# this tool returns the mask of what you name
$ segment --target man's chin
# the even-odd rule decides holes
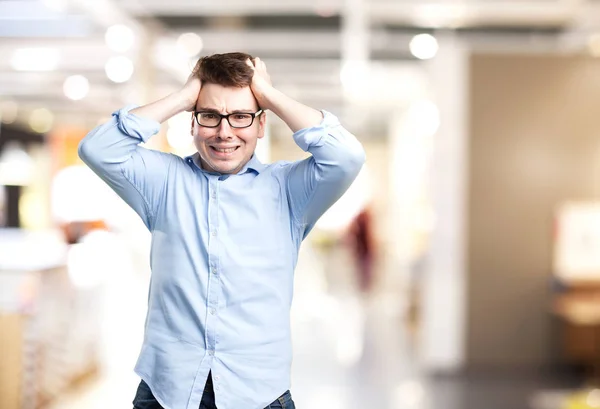
[[[227,160],[214,158],[210,155],[206,155],[208,160],[203,160],[203,167],[207,167],[213,171],[218,173],[229,174],[238,173],[241,169],[245,162],[237,158],[231,158]]]
[[[242,165],[238,162],[233,163],[228,161],[229,162],[213,163],[213,167],[217,172],[225,174],[231,174],[236,173],[241,169]]]

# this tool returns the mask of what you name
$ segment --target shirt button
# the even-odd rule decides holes
[[[216,311],[214,308],[211,308],[210,310],[210,314],[215,315]]]
[[[216,193],[214,191],[211,193],[211,197],[214,199],[216,199]]]
[[[216,236],[217,235],[217,231],[215,230],[214,229],[211,233],[212,236]]]
[[[220,389],[218,385],[216,385],[215,388],[216,392],[217,391]]]
[[[217,273],[217,272],[216,268],[212,267],[214,268],[211,268],[211,273],[216,275]]]
[[[215,352],[214,350],[209,350],[209,354],[210,356],[214,356]]]

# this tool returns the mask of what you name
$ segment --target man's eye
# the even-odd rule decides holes
[[[249,118],[249,115],[245,114],[238,114],[234,116],[234,119],[239,120],[244,120]]]
[[[209,113],[205,113],[201,116],[205,119],[215,119],[217,115]]]

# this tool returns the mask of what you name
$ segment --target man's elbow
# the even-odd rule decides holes
[[[366,161],[366,154],[364,149],[361,143],[356,140],[356,144],[352,144],[351,148],[348,153],[348,167],[350,171],[356,175],[359,173]]]
[[[366,161],[366,153],[362,145],[363,144],[358,143],[358,147],[354,153],[354,160],[358,165],[360,169],[365,163]]]
[[[352,182],[359,174],[366,160],[365,152],[360,143],[356,142],[357,143],[345,147],[342,152],[338,151],[339,153],[343,152],[343,156],[339,156],[338,162],[335,167],[336,171],[332,175],[334,179],[343,184]]]
[[[104,161],[103,155],[102,154],[103,150],[93,138],[89,138],[89,133],[84,139],[80,141],[77,152],[80,159],[88,166],[93,169],[101,166]]]
[[[81,140],[78,146],[78,155],[81,160],[85,163],[89,163],[92,158],[92,152],[94,150],[91,149],[89,141],[85,138]]]

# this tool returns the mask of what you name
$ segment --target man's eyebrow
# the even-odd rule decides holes
[[[206,112],[217,113],[218,115],[219,111],[217,109],[205,107],[201,107],[197,109],[197,112]]]
[[[250,109],[242,109],[240,110],[234,110],[231,112],[232,114],[239,113],[252,113],[256,112]]]
[[[214,108],[202,107],[201,107],[197,109],[197,112],[208,112],[213,113],[220,114],[220,111]],[[251,109],[237,109],[239,110],[234,110],[230,112],[230,114],[243,113],[254,113],[255,111]]]

